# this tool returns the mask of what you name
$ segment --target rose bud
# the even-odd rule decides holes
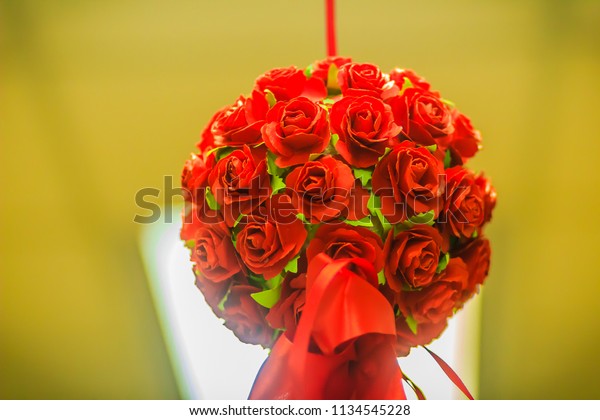
[[[241,149],[237,149],[217,162],[208,179],[211,191],[219,205],[228,226],[232,226],[240,214],[248,214],[255,208],[267,199],[271,190],[270,178],[267,172],[265,157],[258,154],[257,149],[245,146]]]
[[[461,113],[456,109],[452,109],[452,118],[454,129],[452,135],[449,137],[447,145],[451,155],[451,166],[463,165],[472,157],[477,153],[481,146],[481,137],[480,132],[474,129],[468,117]]]
[[[224,222],[203,224],[198,229],[194,238],[195,243],[191,256],[191,260],[195,263],[197,268],[206,279],[215,282],[221,282],[228,279],[241,270],[241,266],[231,240],[230,232]]]
[[[478,291],[479,285],[482,285],[488,275],[490,264],[491,248],[487,238],[479,237],[454,251],[454,255],[462,259],[465,263],[468,270],[468,282],[461,296],[461,302],[465,302],[474,294]]]
[[[245,283],[238,284],[234,283],[229,290],[227,297],[223,305],[223,317],[225,321],[224,325],[228,328],[243,342],[251,344],[259,344],[265,347],[270,347],[273,340],[273,330],[267,323],[265,319],[268,310],[259,304],[252,298],[251,294],[262,291],[259,288]]]
[[[444,150],[448,141],[448,136],[452,134],[454,129],[452,122],[451,110],[443,103],[439,97],[432,93],[415,88],[407,88],[401,96],[394,97],[389,102],[392,108],[396,123],[403,128],[401,136],[414,142],[419,145],[437,145]]]
[[[230,146],[240,146],[248,144],[255,144],[261,141],[261,128],[264,123],[263,119],[255,119],[248,111],[246,107],[247,99],[241,95],[234,104],[218,111],[203,132],[202,139],[198,146],[202,150],[206,150],[210,144],[215,147]]]
[[[390,83],[389,77],[385,74],[375,65],[368,63],[349,63],[339,67],[338,78],[338,83],[342,93],[345,97],[354,96],[361,96],[365,95],[372,96],[379,98],[384,91],[394,89],[394,92],[390,95],[397,94],[398,90],[394,83]]]
[[[303,71],[293,66],[285,68],[275,68],[258,77],[255,82],[255,90],[264,94],[267,90],[271,92],[277,101],[286,101],[301,95],[304,89],[306,81],[306,77]]]
[[[399,309],[402,314],[406,318],[410,316],[417,324],[417,329],[422,324],[436,324],[442,322],[453,315],[454,310],[461,297],[467,282],[468,274],[467,268],[464,262],[459,258],[451,258],[445,270],[432,282],[426,286],[418,290],[403,291],[398,294],[398,301]]]
[[[311,154],[323,152],[329,143],[330,137],[328,115],[325,109],[305,97],[299,97],[286,102],[279,102],[268,112],[266,123],[262,129],[263,139],[270,150],[277,155],[275,162],[279,167],[286,167],[300,164],[308,161]]]
[[[296,274],[289,273],[283,281],[280,299],[270,310],[266,318],[269,324],[276,329],[284,329],[289,339],[293,341],[296,327],[303,309],[306,297],[306,273]]]
[[[424,147],[415,148],[411,142],[404,142],[397,146],[376,165],[372,178],[373,192],[381,198],[381,211],[391,223],[401,222],[414,215],[431,211],[437,216],[442,206],[442,196],[445,186],[443,164]]]
[[[383,103],[380,99],[369,96],[345,97],[333,105],[331,112],[331,130],[338,135],[339,139],[336,145],[336,149],[349,164],[362,168],[373,166],[384,153],[386,148],[390,146],[392,138],[398,135],[401,130],[394,122],[393,115],[389,106]]]
[[[333,224],[324,224],[319,227],[316,234],[310,243],[306,251],[308,260],[312,261],[321,251],[333,259],[352,258],[356,257],[363,258],[373,263],[376,272],[379,272],[383,267],[384,262],[383,251],[383,244],[381,238],[374,232],[364,227],[352,226],[345,223],[337,223]]]
[[[236,247],[245,265],[256,274],[261,274],[267,279],[271,279],[280,273],[291,259],[297,256],[304,244],[307,234],[302,221],[295,216],[296,212],[288,196],[280,194],[272,197],[266,202],[266,206],[259,208],[260,212],[245,217],[240,221],[241,229],[237,236]]]
[[[351,169],[344,163],[330,156],[323,156],[317,160],[308,162],[292,171],[286,178],[286,185],[291,192],[292,202],[299,212],[303,213],[312,223],[319,223],[337,218],[348,208],[350,195],[355,180]]]
[[[459,167],[454,167],[446,170],[447,181],[445,202],[439,222],[443,232],[448,232],[457,237],[462,238],[471,238],[475,232],[479,232],[479,229],[484,222],[485,218],[484,197],[482,191],[476,183],[474,175],[470,170]]]
[[[411,288],[418,288],[429,285],[435,276],[442,250],[442,237],[436,229],[427,225],[417,225],[410,229],[402,231],[395,235],[393,229],[389,232],[384,246],[385,264],[385,277],[390,288],[398,293],[407,286]]]

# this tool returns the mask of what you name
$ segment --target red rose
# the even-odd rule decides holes
[[[268,148],[277,155],[276,164],[280,167],[286,167],[296,165],[308,161],[310,154],[322,152],[328,145],[330,138],[328,115],[325,109],[305,97],[299,97],[286,102],[279,102],[267,113],[267,121],[262,130],[262,136]]]
[[[437,144],[440,148],[445,148],[449,136],[453,131],[452,117],[450,109],[443,103],[439,97],[432,93],[415,88],[407,88],[401,96],[395,97],[389,102],[392,108],[396,123],[403,127],[402,136],[418,144],[427,146]]]
[[[202,131],[200,141],[195,146],[201,151],[199,152],[204,153],[216,147],[214,137],[211,131],[212,127],[217,119],[223,115],[231,106],[226,106],[217,111],[211,118]]]
[[[206,205],[205,196],[205,189],[208,184],[208,176],[214,165],[215,161],[215,155],[211,154],[207,156],[192,154],[192,157],[186,161],[181,176],[181,182],[183,194],[185,201],[185,208],[183,212],[183,224],[181,232],[181,238],[185,240],[193,239],[199,223],[203,222],[208,223],[219,220],[217,212],[213,211]]]
[[[349,63],[341,66],[338,73],[338,81],[341,91],[344,96],[360,96],[367,95],[376,97],[380,97],[385,90],[389,90],[393,88],[397,89],[393,83],[390,83],[389,77],[385,74],[375,65],[367,63],[363,64],[359,63]]]
[[[484,200],[484,224],[490,221],[492,216],[492,212],[495,207],[496,203],[496,192],[494,188],[488,179],[482,173],[475,178],[475,183],[483,194]]]
[[[439,221],[443,231],[448,231],[458,238],[471,238],[476,231],[477,233],[484,222],[485,215],[484,198],[482,191],[476,183],[475,178],[472,172],[461,167],[454,167],[446,170],[447,181],[446,192],[446,198],[443,210]]]
[[[436,229],[427,225],[417,225],[412,228],[394,235],[394,229],[390,230],[384,246],[385,264],[385,274],[388,286],[398,293],[406,287],[419,288],[429,285],[434,278],[442,250],[442,237]]]
[[[340,136],[335,148],[349,164],[362,168],[374,165],[383,154],[393,138],[400,132],[401,128],[396,125],[390,107],[377,98],[366,96],[359,97],[345,97],[333,105],[330,116],[332,131]]]
[[[468,160],[476,154],[480,147],[481,143],[481,136],[479,132],[474,129],[468,117],[461,113],[457,109],[453,109],[452,112],[453,128],[454,126],[453,132],[448,141],[448,148],[451,153],[451,164],[452,166],[465,164]]]
[[[206,302],[217,317],[222,317],[223,311],[218,307],[225,297],[234,279],[230,279],[220,282],[213,282],[205,278],[199,271],[195,270],[195,285],[202,293]]]
[[[312,64],[311,73],[311,78],[316,78],[321,80],[327,84],[330,67],[332,65],[336,66],[338,69],[345,64],[352,62],[351,58],[335,56],[336,57],[329,57],[325,59],[317,61]]]
[[[289,339],[293,341],[296,327],[303,309],[306,297],[306,274],[302,273],[294,276],[290,274],[283,280],[280,299],[270,310],[266,318],[269,324],[276,329],[284,329]]]
[[[224,325],[228,328],[243,342],[251,344],[259,344],[265,347],[271,347],[273,340],[273,330],[267,323],[265,319],[268,310],[259,304],[252,298],[251,294],[256,293],[262,290],[246,283],[238,284],[233,283],[230,288],[227,297],[223,306],[224,310],[222,315],[225,320]]]
[[[232,226],[240,214],[248,214],[255,208],[267,199],[270,193],[270,178],[268,174],[263,152],[256,148],[245,147],[235,150],[227,156],[219,160],[210,174],[208,179],[211,191],[219,205],[228,226]]]
[[[247,100],[241,95],[234,104],[224,108],[217,112],[203,132],[202,139],[198,146],[202,150],[206,149],[211,143],[214,147],[229,146],[240,146],[248,144],[254,144],[261,141],[261,128],[264,123],[264,119],[256,119],[249,111],[246,106]]]
[[[267,279],[273,278],[280,273],[290,260],[297,256],[304,244],[307,234],[302,221],[296,218],[296,212],[292,205],[288,196],[279,194],[272,197],[267,201],[264,212],[262,207],[258,209],[262,211],[243,218],[240,222],[242,228],[237,237],[236,247],[243,261],[250,270],[257,274],[261,274]]]
[[[468,274],[467,268],[464,262],[459,258],[451,258],[445,270],[432,282],[419,290],[403,291],[399,293],[397,302],[401,313],[406,317],[412,317],[417,324],[417,329],[422,324],[437,324],[452,316],[455,308],[461,297],[467,282]]]
[[[488,275],[490,264],[491,249],[487,238],[479,237],[454,252],[454,255],[464,261],[468,270],[468,282],[461,297],[461,302],[465,302],[477,291],[480,284],[481,286]]]
[[[306,77],[303,71],[293,66],[285,68],[276,68],[269,71],[257,78],[255,84],[255,89],[263,93],[267,90],[273,94],[277,101],[286,101],[301,95],[305,87]]]
[[[185,162],[181,177],[181,183],[185,200],[187,201],[200,202],[204,200],[204,189],[208,184],[208,176],[213,167],[215,162],[215,158],[214,154],[210,154],[206,158],[202,155],[192,154],[190,159]]]
[[[230,278],[241,270],[240,264],[231,239],[229,230],[223,221],[219,223],[205,224],[201,224],[194,238],[195,244],[191,255],[191,259],[204,277],[213,282],[221,282]]]
[[[321,251],[333,259],[353,258],[357,257],[365,259],[373,263],[376,273],[382,270],[384,262],[383,253],[383,244],[381,238],[375,233],[367,228],[351,226],[345,223],[338,223],[334,224],[324,224],[319,227],[315,236],[310,242],[306,252],[307,258],[311,262]]]
[[[430,91],[430,85],[425,79],[418,75],[413,71],[409,69],[404,69],[394,68],[389,74],[390,80],[394,81],[400,89],[404,89],[405,78],[408,79],[412,87],[420,89],[426,91]],[[408,86],[405,87],[408,88]]]
[[[348,208],[350,194],[355,180],[351,169],[344,163],[330,156],[323,156],[317,160],[308,162],[292,171],[286,178],[286,186],[292,190],[292,202],[299,212],[303,213],[313,224],[334,219],[338,217]]]
[[[381,206],[382,212],[390,222],[397,223],[406,219],[411,216],[433,210],[436,217],[441,207],[441,198],[445,188],[444,175],[444,170],[442,162],[434,157],[428,149],[421,147],[415,148],[411,142],[403,142],[395,148],[376,165],[372,178],[373,192],[381,198]]]

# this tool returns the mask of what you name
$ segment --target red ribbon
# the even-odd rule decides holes
[[[428,347],[423,346],[427,352],[431,355],[441,368],[448,377],[463,393],[469,400],[474,400],[473,396],[469,391],[466,386],[460,378],[448,364],[436,354],[427,348]]]
[[[258,374],[249,396],[252,399],[407,399],[401,381],[406,381],[419,399],[425,399],[424,392],[403,374],[398,364],[394,347],[396,336],[394,313],[388,301],[378,290],[377,276],[371,263],[360,258],[334,260],[323,254],[318,254],[309,265],[307,276],[306,302],[294,337],[290,337],[285,333],[280,336]],[[469,399],[473,397],[457,374],[437,355],[425,347],[449,378]]]
[[[326,31],[327,49],[327,53],[329,57],[337,56],[336,45],[335,17],[334,0],[325,0],[326,16]]]
[[[406,399],[402,383],[402,374],[394,351],[395,331],[394,315],[390,305],[377,288],[377,276],[371,263],[361,258],[334,260],[321,253],[310,264],[307,277],[307,299],[293,341],[285,333],[278,339],[271,353],[258,374],[249,397],[252,399]],[[363,276],[356,274],[357,269]]]

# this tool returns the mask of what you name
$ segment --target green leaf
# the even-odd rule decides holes
[[[390,223],[381,212],[381,204],[380,197],[372,193],[369,198],[367,205],[369,210],[372,215],[376,216],[380,223],[383,230],[384,235],[393,227]]]
[[[269,150],[267,153],[267,172],[272,175],[276,175],[280,177],[283,172],[283,169],[277,166],[275,162],[276,158],[276,156],[273,152]]]
[[[367,216],[362,219],[358,220],[347,220],[349,219],[344,220],[345,223],[350,225],[352,226],[369,227],[373,227],[373,224],[371,216]]]
[[[441,255],[436,271],[436,273],[441,273],[446,267],[447,266],[450,259],[450,253],[445,253]]]
[[[335,147],[337,143],[339,140],[339,135],[337,134],[332,134],[331,139],[331,144]]]
[[[384,270],[381,270],[378,274],[378,284],[380,285],[384,285],[386,284],[386,280]]]
[[[378,159],[378,161],[380,161],[385,157],[391,152],[392,148],[386,147],[384,152]]]
[[[260,292],[252,293],[251,296],[254,300],[262,306],[270,309],[279,301],[281,294],[281,285],[280,285],[273,289],[268,289]]]
[[[267,100],[269,107],[270,108],[271,108],[276,104],[277,100],[273,93],[268,89],[265,89],[264,91],[265,95],[265,99]]]
[[[327,89],[330,94],[336,94],[342,91],[337,81],[339,69],[335,64],[331,64],[328,70],[327,83]]]
[[[302,213],[297,213],[296,216],[297,218],[306,223],[307,221],[306,216]]]
[[[436,152],[438,147],[437,144],[432,144],[434,145],[426,146],[424,147],[432,153]]]
[[[286,185],[284,181],[280,176],[274,175],[271,178],[272,195],[273,195],[280,191],[285,189]]]
[[[309,161],[313,161],[317,159],[323,155],[320,153],[311,153],[309,156]]]
[[[227,156],[237,149],[234,148],[229,146],[222,146],[211,149],[207,154],[208,155],[215,153],[215,157],[217,161]]]
[[[471,238],[473,238],[474,239],[478,237],[479,235],[478,231],[475,230],[471,236]]]
[[[304,72],[305,76],[308,78],[312,77],[313,67],[312,63],[311,65],[307,66]]]
[[[246,214],[240,213],[236,220],[234,221],[233,228],[237,227],[237,226],[243,217],[247,215],[244,215]]]
[[[420,213],[416,215],[411,216],[409,219],[410,223],[414,225],[421,224],[426,224],[430,226],[434,224],[435,217],[435,213],[433,209],[429,211],[424,213]]]
[[[399,93],[399,95],[402,95],[405,91],[405,90],[409,88],[413,88],[414,86],[410,79],[407,77],[403,77],[403,82],[402,87]]]
[[[225,310],[224,306],[229,296],[231,291],[231,287],[229,287],[226,293],[218,304],[217,306],[219,310],[223,311]]]
[[[284,276],[281,272],[274,277],[268,280],[264,281],[264,285],[269,289],[274,289],[281,285],[284,279]]]
[[[366,187],[372,177],[372,170],[368,169],[360,168],[354,168],[353,171],[355,178],[360,180],[362,185]]]
[[[214,195],[213,194],[209,186],[207,186],[205,190],[205,198],[210,209],[213,210],[218,210],[219,206]]]
[[[455,105],[452,101],[443,98],[442,97],[441,102],[448,106],[452,108],[453,108],[457,107]]]
[[[410,330],[416,335],[417,333],[417,323],[412,316],[413,315],[408,315],[406,318],[406,322]]]
[[[300,255],[297,256],[288,262],[284,268],[285,271],[293,273],[297,273],[298,269],[298,262]]]
[[[330,98],[326,98],[322,100],[322,103],[327,106],[331,106],[336,102],[332,99]]]
[[[187,240],[184,245],[185,245],[186,248],[190,249],[194,249],[195,245],[195,240]]]
[[[444,159],[444,168],[449,168],[451,164],[451,155],[450,150],[447,150]]]

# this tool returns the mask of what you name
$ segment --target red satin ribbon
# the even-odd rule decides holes
[[[258,374],[249,398],[256,399],[406,399],[402,383],[402,373],[396,359],[394,348],[395,332],[394,314],[387,300],[377,289],[377,277],[371,263],[359,258],[339,260],[334,260],[321,253],[310,264],[307,277],[307,299],[293,341],[285,334],[281,336]],[[357,275],[350,267],[360,271],[364,276]]]
[[[377,288],[377,276],[371,263],[361,258],[333,260],[324,254],[320,254],[310,263],[307,275],[306,302],[293,340],[284,333],[280,336],[258,374],[250,394],[249,399],[407,399],[401,381],[406,381],[419,399],[425,399],[423,392],[401,371],[397,361],[394,346],[396,338],[394,315],[390,305]],[[451,380],[469,399],[473,397],[457,374],[438,356],[430,350],[425,348]]]
[[[469,391],[466,386],[460,378],[448,364],[436,354],[427,348],[428,347],[423,346],[427,352],[431,355],[441,368],[448,377],[463,393],[469,400],[474,400],[473,396]]]
[[[334,0],[325,0],[326,14],[326,26],[327,52],[328,56],[332,57],[337,55],[336,42],[335,19],[335,15]]]

